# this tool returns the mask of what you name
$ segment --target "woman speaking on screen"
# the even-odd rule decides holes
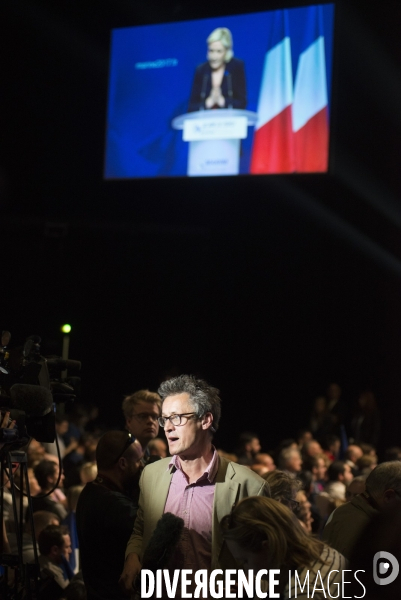
[[[225,108],[244,109],[246,105],[246,88],[244,62],[233,56],[233,44],[231,32],[226,28],[217,28],[207,37],[207,62],[203,63],[197,67],[194,78],[188,110],[190,112],[207,109],[218,109]]]

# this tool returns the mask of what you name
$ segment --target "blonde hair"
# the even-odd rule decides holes
[[[97,467],[96,462],[87,462],[82,465],[79,470],[80,478],[83,485],[90,482],[95,480],[97,475]]]
[[[148,389],[144,389],[136,392],[132,394],[125,396],[122,404],[122,408],[124,415],[126,419],[133,417],[133,411],[136,405],[140,402],[145,402],[151,404],[156,404],[161,412],[161,399],[158,393],[149,391]]]
[[[83,485],[75,485],[70,487],[69,487],[67,491],[67,497],[68,507],[70,511],[75,512],[80,494],[82,491],[84,487]]]
[[[221,525],[224,539],[234,541],[241,547],[252,552],[261,551],[263,542],[267,541],[268,549],[271,562],[266,568],[280,568],[291,565],[298,569],[310,566],[315,560],[319,560],[324,547],[323,543],[311,537],[302,527],[295,515],[285,506],[276,500],[260,496],[246,498],[239,502],[230,515],[225,516],[221,521]]]
[[[233,44],[232,35],[229,29],[221,27],[214,29],[208,37],[206,41],[208,45],[219,40],[226,49],[225,60],[226,63],[230,61],[234,56],[233,49]]]

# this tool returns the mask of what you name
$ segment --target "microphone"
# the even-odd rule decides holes
[[[49,368],[53,367],[58,369],[62,371],[67,369],[80,370],[81,368],[81,361],[66,359],[55,358],[53,359],[47,359],[47,364]]]
[[[165,513],[158,522],[145,551],[142,562],[142,567],[154,571],[163,567],[167,564],[175,549],[180,539],[184,525],[183,519],[171,513]]]
[[[46,415],[51,412],[53,404],[53,398],[50,390],[39,385],[15,384],[10,389],[10,394],[13,405],[13,408],[23,411],[28,415],[41,417]]]
[[[159,569],[164,568],[168,563],[176,548],[181,536],[184,526],[184,522],[182,518],[178,517],[171,513],[165,513],[159,520],[144,553],[142,561],[142,568],[150,570],[154,573]],[[135,583],[136,587],[140,598],[140,584],[141,578],[139,573]]]
[[[226,72],[227,81],[227,85],[229,100],[228,108],[232,109],[233,107],[233,94],[232,81],[231,72],[230,74],[227,70]]]
[[[208,76],[206,73],[203,77],[202,87],[200,96],[201,98],[200,110],[204,110],[204,103],[206,95],[206,88],[208,80]]]

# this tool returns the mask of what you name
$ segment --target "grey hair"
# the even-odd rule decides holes
[[[296,454],[297,456],[301,457],[301,454],[299,450],[295,448],[288,448],[283,450],[282,450],[278,456],[278,461],[277,461],[279,470],[283,470],[286,469],[287,463],[288,460],[291,456]]]
[[[163,382],[160,386],[158,391],[163,403],[166,397],[183,393],[188,393],[190,402],[199,418],[210,411],[213,417],[213,424],[209,431],[213,434],[218,428],[221,412],[221,402],[218,389],[210,386],[207,382],[192,375],[181,375]]]
[[[382,463],[372,470],[366,480],[366,491],[374,498],[379,498],[387,489],[392,489],[401,495],[401,461],[391,461]]]
[[[234,56],[232,35],[229,29],[221,27],[214,29],[208,37],[206,41],[208,45],[219,40],[226,49],[225,62],[229,62]]]
[[[292,510],[291,505],[291,500],[295,500],[296,495],[303,487],[302,481],[283,471],[277,470],[266,472],[262,477],[269,484],[272,498],[284,504]]]

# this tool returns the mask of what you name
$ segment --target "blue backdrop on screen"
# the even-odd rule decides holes
[[[258,13],[165,24],[133,27],[113,30],[111,42],[110,73],[106,137],[105,178],[121,178],[185,176],[187,171],[188,143],[182,140],[182,130],[173,130],[171,123],[173,118],[187,111],[195,69],[201,63],[206,62],[206,39],[216,27],[226,27],[232,31],[234,55],[245,62],[247,89],[247,110],[256,111],[267,44],[267,35],[274,11]],[[307,25],[307,7],[288,10],[293,74],[295,78],[299,56],[303,51],[304,30]],[[323,18],[328,96],[330,108],[334,6],[330,4],[322,6]],[[241,149],[240,173],[248,173],[251,153],[254,127],[248,127],[248,139],[242,140]]]

